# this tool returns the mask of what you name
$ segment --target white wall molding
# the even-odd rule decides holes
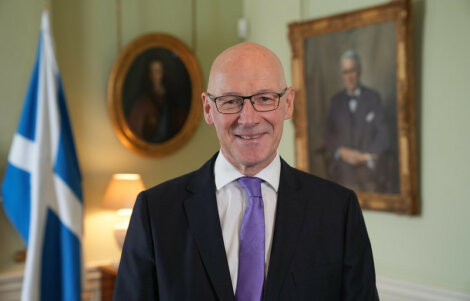
[[[407,281],[399,280],[381,276],[377,276],[377,287],[381,301],[470,301],[470,294],[466,294],[430,286],[412,283]]]

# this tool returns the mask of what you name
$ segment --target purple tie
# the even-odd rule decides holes
[[[240,236],[239,264],[236,294],[236,301],[259,301],[262,299],[265,267],[265,234],[264,207],[261,192],[261,179],[254,177],[242,177],[237,180],[249,196],[249,202],[244,214],[241,225]]]

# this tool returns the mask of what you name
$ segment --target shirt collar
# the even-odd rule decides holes
[[[224,156],[220,150],[219,152],[214,166],[214,170],[216,189],[219,190],[226,185],[232,182],[241,177],[244,177]],[[270,185],[276,192],[278,191],[280,176],[281,165],[279,153],[276,156],[272,162],[257,174],[254,176],[260,178]]]

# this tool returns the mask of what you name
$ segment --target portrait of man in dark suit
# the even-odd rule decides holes
[[[385,176],[384,171],[381,167],[382,154],[389,149],[390,143],[388,128],[384,116],[384,109],[378,92],[360,83],[361,67],[361,59],[354,50],[347,50],[341,57],[340,62],[341,76],[345,87],[332,97],[325,129],[324,140],[327,158],[327,173],[329,178],[352,189],[364,192],[376,192],[381,191],[380,182]]]
[[[283,68],[277,56],[270,50],[258,44],[245,42],[226,49],[212,62],[207,91],[202,93],[204,119],[207,125],[214,126],[221,149],[199,169],[141,192],[137,198],[124,244],[113,300],[189,300],[193,301],[328,300],[378,300],[372,251],[361,210],[355,193],[350,189],[293,168],[280,157],[278,150],[284,124],[293,115],[295,90],[286,83]]]
[[[355,28],[310,36],[305,41],[304,67],[305,71],[305,103],[300,102],[300,107],[304,108],[307,120],[306,143],[309,148],[305,151],[308,159],[308,171],[316,175],[336,182],[356,191],[361,198],[362,194],[400,194],[400,180],[398,141],[398,120],[396,30],[394,21],[355,27]]]

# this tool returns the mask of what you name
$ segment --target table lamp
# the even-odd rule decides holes
[[[111,179],[107,187],[102,203],[102,207],[108,209],[116,210],[117,214],[120,218],[118,223],[115,224],[114,229],[114,234],[117,244],[121,249],[123,244],[135,200],[138,193],[145,189],[143,183],[139,174],[114,174]]]

